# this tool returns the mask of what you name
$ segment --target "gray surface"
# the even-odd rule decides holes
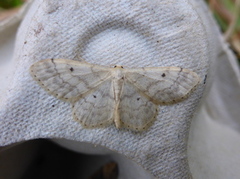
[[[47,95],[31,78],[28,72],[29,66],[35,62],[47,58],[63,58],[77,60],[81,57],[88,62],[104,65],[111,65],[116,64],[131,67],[154,66],[178,66],[191,69],[199,74],[203,80],[208,71],[210,59],[212,63],[207,85],[212,84],[215,62],[221,44],[217,38],[216,28],[209,18],[208,13],[199,1],[169,1],[152,1],[148,4],[144,1],[123,1],[119,2],[107,1],[100,2],[84,1],[54,1],[36,1],[23,23],[19,32],[15,51],[13,64],[9,70],[14,70],[10,77],[10,83],[0,96],[0,127],[1,136],[0,142],[2,146],[21,141],[37,138],[61,138],[90,143],[102,146],[125,156],[144,168],[151,174],[161,178],[186,178],[190,175],[187,159],[187,141],[190,123],[200,98],[206,85],[202,82],[197,89],[186,101],[170,106],[161,106],[159,115],[157,120],[149,130],[140,134],[131,132],[127,130],[116,130],[113,126],[105,129],[88,130],[82,129],[80,125],[72,120],[70,105]],[[82,151],[86,152],[88,148]]]

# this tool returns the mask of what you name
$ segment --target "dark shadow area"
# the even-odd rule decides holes
[[[5,168],[0,166],[0,176],[4,176],[4,179],[12,179],[11,172],[15,172],[16,169],[21,168],[20,179],[86,179],[117,179],[118,168],[116,163],[111,160],[110,156],[100,155],[87,155],[73,152],[58,145],[48,140],[35,140],[27,142],[17,145],[13,147],[7,148],[2,152],[0,152],[1,159],[2,165],[6,162],[8,166],[5,165]],[[32,148],[28,147],[29,143],[33,143],[38,143],[33,156],[31,153]],[[26,155],[27,156],[31,154],[31,158],[25,168],[20,165],[25,165],[26,161],[25,162]],[[17,163],[13,168],[10,167]],[[25,149],[24,153],[22,149]],[[26,147],[21,147],[25,145]]]

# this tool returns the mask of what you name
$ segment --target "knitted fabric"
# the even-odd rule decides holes
[[[188,165],[187,154],[187,144],[190,125],[206,86],[204,79],[211,65],[211,61],[215,60],[217,56],[217,40],[214,29],[208,25],[212,23],[209,19],[206,9],[198,9],[202,2],[186,0],[164,0],[158,1],[130,0],[114,1],[110,0],[98,1],[70,0],[48,1],[40,0],[35,1],[20,27],[17,38],[13,64],[11,68],[13,72],[6,89],[0,96],[0,145],[3,146],[14,143],[38,138],[65,139],[102,146],[123,155],[147,171],[149,177],[166,178],[190,178],[191,176]],[[31,77],[28,69],[34,63],[40,60],[50,58],[61,58],[81,61],[83,59],[90,63],[110,66],[115,64],[130,67],[145,67],[176,66],[189,69],[197,73],[201,77],[201,82],[185,101],[170,105],[160,105],[156,122],[146,131],[139,133],[123,129],[118,130],[113,126],[101,129],[85,129],[72,118],[71,105],[48,95]],[[87,152],[87,148],[81,152]]]

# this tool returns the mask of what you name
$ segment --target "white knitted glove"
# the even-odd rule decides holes
[[[196,0],[163,0],[146,1],[132,0],[114,1],[110,0],[98,1],[68,0],[50,1],[40,0],[34,2],[30,10],[22,23],[18,33],[13,60],[9,68],[12,73],[8,77],[10,82],[0,89],[0,145],[3,146],[22,141],[39,138],[46,138],[53,139],[61,145],[76,151],[96,154],[101,153],[110,154],[119,163],[120,171],[120,178],[191,178],[191,172],[195,178],[220,178],[229,174],[220,170],[204,164],[209,163],[214,164],[215,160],[210,158],[212,150],[208,148],[214,138],[214,134],[211,139],[206,134],[211,135],[211,130],[220,131],[217,122],[212,119],[226,116],[220,115],[234,101],[235,105],[230,110],[238,111],[236,98],[231,99],[217,95],[222,93],[226,85],[231,95],[236,95],[237,91],[232,91],[232,85],[239,86],[236,76],[230,78],[231,74],[239,75],[237,69],[232,70],[232,65],[235,61],[231,54],[220,39],[220,34],[202,1]],[[119,130],[112,126],[101,129],[84,129],[80,124],[73,120],[70,104],[61,101],[47,94],[31,77],[28,69],[35,62],[50,58],[59,58],[77,60],[81,58],[90,63],[109,66],[117,64],[132,68],[141,67],[176,66],[189,69],[197,73],[201,79],[200,83],[187,99],[179,103],[165,106],[160,104],[157,119],[148,130],[138,133],[123,129]],[[189,143],[190,171],[188,161],[188,139],[191,122],[194,117]],[[236,115],[226,113],[229,119],[236,122]],[[222,102],[225,106],[217,106],[215,102],[216,98]],[[218,65],[227,64],[222,70]],[[200,108],[200,99],[205,100]],[[203,97],[203,90],[208,98]],[[216,118],[213,113],[219,114]],[[215,175],[216,169],[219,175]],[[216,141],[216,145],[221,143]],[[234,170],[235,173],[240,171]]]

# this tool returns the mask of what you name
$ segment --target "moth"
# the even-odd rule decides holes
[[[121,66],[109,67],[71,60],[61,59],[47,59],[34,63],[30,68],[30,72],[34,80],[50,94],[63,101],[71,103],[74,119],[80,123],[86,128],[96,128],[109,126],[114,123],[117,128],[125,127],[134,131],[143,131],[150,127],[156,119],[158,112],[158,105],[165,105],[175,103],[180,101],[187,97],[190,92],[196,87],[200,80],[199,76],[194,72],[190,70],[177,67],[154,67],[132,68],[124,68]]]

